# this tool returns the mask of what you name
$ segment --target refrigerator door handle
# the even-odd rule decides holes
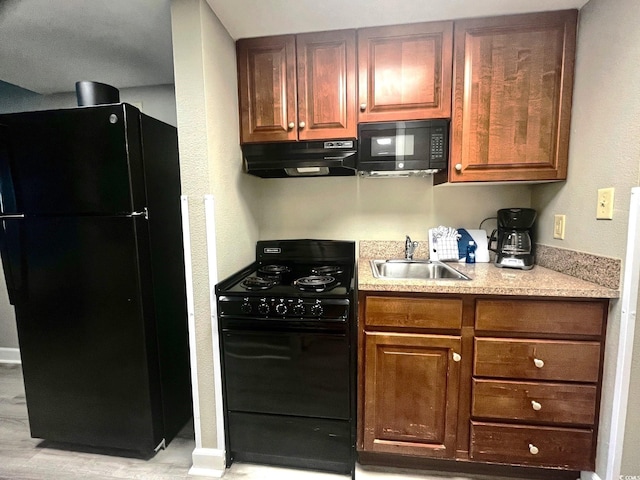
[[[16,219],[25,218],[25,214],[0,214],[0,220],[9,219]]]
[[[139,217],[143,217],[147,220],[149,219],[148,208],[146,207],[144,207],[143,211],[139,212],[133,212],[130,214],[126,216],[132,218]]]

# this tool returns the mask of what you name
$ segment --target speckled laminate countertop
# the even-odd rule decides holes
[[[473,279],[468,281],[460,280],[379,279],[373,276],[368,258],[360,257],[358,261],[358,289],[362,291],[410,292],[454,294],[520,295],[537,296],[599,298],[619,298],[619,291],[608,288],[542,267],[538,265],[528,271],[498,268],[491,263],[481,263],[471,264],[446,262],[451,266]]]

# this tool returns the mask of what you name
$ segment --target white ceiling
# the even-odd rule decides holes
[[[0,80],[40,93],[72,92],[77,80],[95,80],[122,88],[173,83],[173,72],[170,13],[170,0],[0,0]],[[588,0],[206,0],[234,39],[286,33],[327,30],[402,23],[582,7]]]
[[[371,26],[410,23],[426,21],[474,17],[577,8],[584,6],[588,0],[206,0],[234,39],[288,33],[330,30]]]

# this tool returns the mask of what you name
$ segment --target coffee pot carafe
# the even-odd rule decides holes
[[[510,208],[497,210],[497,229],[492,232],[489,245],[496,243],[496,248],[489,248],[496,253],[495,263],[496,267],[504,267],[528,270],[534,267],[535,255],[535,247],[533,239],[533,226],[537,215],[535,210],[528,208]]]

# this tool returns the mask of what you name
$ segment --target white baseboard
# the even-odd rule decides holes
[[[0,363],[21,364],[20,352],[18,348],[10,348],[0,347]]]
[[[224,474],[226,467],[225,453],[223,450],[207,448],[196,448],[192,453],[193,464],[188,473],[191,475],[220,478]]]
[[[582,470],[580,480],[601,480],[601,479],[595,472],[591,472],[583,471]]]

